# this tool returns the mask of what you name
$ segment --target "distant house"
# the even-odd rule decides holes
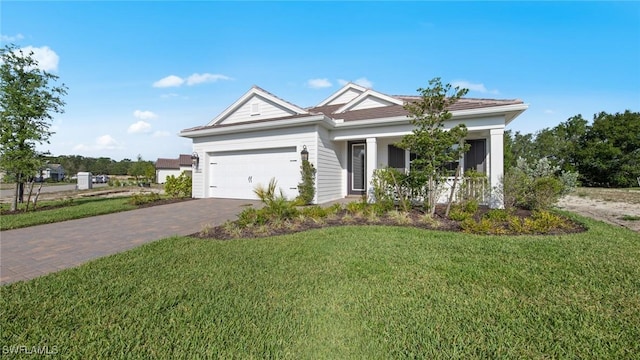
[[[51,179],[54,181],[60,181],[64,180],[65,176],[65,171],[61,164],[47,164],[42,170],[40,174],[40,179],[44,181],[44,180]]]
[[[190,176],[191,175],[192,165],[191,155],[185,154],[180,154],[178,159],[174,159],[162,158],[158,158],[155,165],[156,169],[156,182],[160,184],[164,184],[168,176],[173,175],[177,177],[184,171]]]

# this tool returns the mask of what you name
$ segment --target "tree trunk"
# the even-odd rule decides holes
[[[19,203],[23,203],[24,201],[24,182],[23,182],[21,177],[20,176],[19,188],[19,192],[18,201]]]
[[[445,217],[449,216],[450,209],[453,199],[455,192],[456,185],[458,180],[459,175],[460,177],[460,170],[461,166],[460,162],[458,166],[456,169],[456,173],[455,173],[453,182],[449,196],[447,205],[445,213]]]
[[[436,199],[437,194],[436,183],[432,175],[429,180],[429,193],[427,197],[429,199],[430,213],[431,217],[434,217],[436,208],[437,197]]]
[[[35,210],[37,206],[37,202],[43,186],[43,182],[41,182],[36,194],[34,198],[33,205],[33,209]]]
[[[33,179],[33,180],[29,182],[28,196],[27,199],[25,211],[27,211],[29,210],[29,206],[31,199],[33,188],[35,181],[35,179]]]

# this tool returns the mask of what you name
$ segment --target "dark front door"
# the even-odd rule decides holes
[[[366,142],[348,142],[348,194],[359,195],[365,194],[366,188]]]

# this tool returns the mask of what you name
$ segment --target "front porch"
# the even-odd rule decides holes
[[[344,181],[343,196],[356,195],[366,195],[370,201],[374,201],[372,181],[375,169],[394,168],[406,174],[410,169],[412,158],[410,151],[398,148],[395,144],[401,141],[402,136],[394,134],[390,136],[374,136],[363,138],[355,138],[336,141],[337,148],[342,149],[342,164],[344,164]],[[482,180],[482,191],[478,190],[480,185],[473,186],[482,202],[492,208],[503,208],[502,198],[494,191],[499,185],[504,171],[503,166],[503,128],[497,128],[474,131],[469,131],[466,141],[471,145],[471,149],[460,160],[463,171],[460,179],[464,179],[464,172],[473,171],[486,176],[486,180]],[[449,192],[443,188],[443,193],[438,202],[446,202]],[[445,187],[450,188],[453,182],[453,176],[446,181]]]

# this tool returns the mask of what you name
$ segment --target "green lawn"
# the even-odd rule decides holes
[[[71,200],[44,201],[38,207],[44,208],[54,206],[58,204],[64,204],[64,207],[55,208],[12,215],[6,215],[0,216],[0,230],[6,230],[62,221],[87,217],[135,209],[138,207],[129,203],[130,197],[120,197],[116,198],[84,198]]]
[[[0,287],[0,346],[47,346],[67,358],[289,358],[293,359],[486,358],[595,358],[630,359],[640,354],[640,236],[628,230],[580,218],[591,228],[585,233],[560,236],[481,236],[398,227],[337,227],[257,240],[211,241],[188,238],[169,238],[32,281]]]

